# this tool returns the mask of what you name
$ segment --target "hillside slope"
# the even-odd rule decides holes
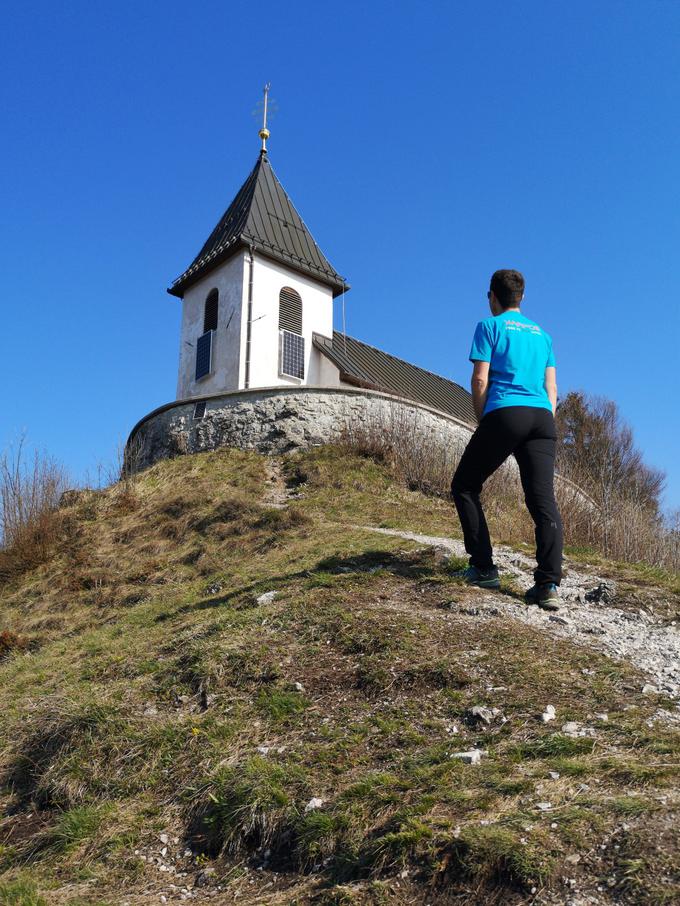
[[[386,465],[326,447],[277,460],[229,449],[160,463],[127,484],[71,495],[60,511],[60,538],[48,563],[0,587],[0,904],[131,904],[190,901],[221,904],[668,903],[680,901],[677,779],[680,765],[677,703],[679,588],[667,577],[603,562],[583,551],[569,565],[566,608],[556,619],[523,604],[521,594],[530,574],[526,550],[502,553],[503,589],[494,594],[464,587],[453,573],[462,562],[452,506],[396,485]],[[479,764],[457,755],[480,749]]]

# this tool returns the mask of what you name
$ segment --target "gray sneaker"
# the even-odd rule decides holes
[[[463,579],[467,584],[477,586],[483,588],[496,589],[500,589],[500,580],[498,570],[495,566],[488,570],[481,570],[471,564],[464,570],[457,572],[455,575]]]
[[[525,599],[528,604],[535,604],[548,611],[557,611],[560,606],[560,600],[556,584],[552,583],[536,584],[525,592]]]

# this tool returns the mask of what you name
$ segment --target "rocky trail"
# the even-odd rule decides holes
[[[576,570],[569,564],[560,589],[563,604],[558,613],[548,613],[508,594],[479,590],[478,610],[480,615],[497,613],[499,600],[508,615],[523,622],[596,649],[612,657],[626,660],[648,675],[649,681],[643,690],[650,694],[662,693],[680,701],[680,630],[674,621],[668,622],[646,608],[629,609],[617,606],[617,586],[611,581],[592,573]],[[502,575],[509,575],[522,592],[533,584],[533,561],[521,553],[505,547],[494,547],[495,560]],[[399,537],[439,549],[446,556],[465,556],[463,542],[454,539],[370,526],[356,526],[364,530]],[[668,713],[668,718],[680,720],[680,710],[675,714]]]

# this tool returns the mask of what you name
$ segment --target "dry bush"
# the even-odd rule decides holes
[[[559,404],[556,420],[558,431],[558,470],[591,495],[596,505],[591,525],[583,533],[583,541],[594,545],[608,557],[629,562],[642,562],[674,572],[680,571],[680,558],[677,517],[665,519],[661,511],[660,500],[665,478],[664,473],[645,464],[642,454],[636,447],[632,430],[622,417],[614,401],[573,391]]]
[[[387,403],[384,408],[360,418],[354,415],[346,415],[341,424],[338,440],[341,446],[377,460],[389,462],[409,489],[448,497],[452,475],[463,451],[465,445],[462,440],[451,441],[451,437],[424,425],[418,410],[409,410],[400,405]]]
[[[650,502],[659,486],[659,474],[642,466],[639,456],[632,446],[630,435],[624,432],[624,450],[618,455],[612,446],[600,441],[600,449],[608,450],[609,472],[604,467],[599,469],[599,476],[618,474],[619,487],[626,487],[625,496],[620,490],[608,494],[605,506],[583,489],[584,485],[590,489],[594,486],[584,480],[573,456],[557,456],[562,468],[556,478],[556,496],[564,526],[565,542],[570,545],[594,547],[606,555],[623,561],[644,563],[674,571],[680,570],[680,516],[669,526]],[[464,439],[453,439],[425,426],[419,412],[390,404],[378,413],[362,417],[346,414],[339,433],[340,444],[350,450],[389,464],[399,479],[411,489],[448,498],[452,476],[465,446]],[[496,536],[509,543],[534,543],[534,526],[525,504],[517,467],[511,459],[485,483],[482,499],[488,519]],[[639,474],[639,482],[631,480],[631,474]],[[621,485],[622,476],[628,477],[625,485]],[[607,415],[611,420],[611,409],[606,408]]]
[[[22,435],[17,445],[0,455],[0,579],[5,579],[30,569],[48,559],[60,534],[61,521],[58,509],[61,496],[68,486],[68,477],[64,468],[47,454],[34,451],[32,459],[27,458],[25,452],[25,439]]]

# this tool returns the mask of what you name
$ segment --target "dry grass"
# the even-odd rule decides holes
[[[588,547],[611,559],[629,563],[640,563],[676,574],[680,572],[680,529],[677,515],[665,521],[648,503],[630,494],[614,494],[607,497],[606,506],[600,506],[580,488],[589,486],[582,472],[562,460],[560,474],[556,476],[556,496],[564,526],[566,544],[576,547]],[[386,410],[379,416],[366,420],[347,419],[340,432],[340,447],[389,465],[396,479],[410,489],[445,499],[449,498],[451,478],[465,446],[462,441],[446,442],[424,429],[418,412],[395,408]],[[533,544],[534,527],[525,506],[518,471],[512,459],[485,483],[483,501],[489,522],[498,541],[511,544],[525,543]]]
[[[71,527],[48,561],[0,586],[3,627],[31,645],[12,645],[0,664],[0,789],[6,811],[0,822],[0,902],[92,904],[157,901],[170,882],[158,869],[161,832],[168,835],[177,886],[190,885],[206,866],[216,869],[216,903],[525,903],[532,886],[562,894],[561,875],[576,872],[585,888],[611,875],[621,903],[680,891],[665,879],[678,842],[662,830],[672,825],[680,741],[656,719],[657,701],[640,693],[642,678],[631,668],[510,621],[504,614],[502,593],[494,612],[474,615],[479,592],[462,585],[430,550],[350,526],[409,518],[432,534],[452,519],[450,503],[396,486],[388,464],[327,448],[288,457],[281,465],[294,497],[285,510],[266,505],[267,473],[265,458],[229,449],[162,462],[125,484],[78,496],[64,510]],[[576,720],[595,728],[596,736],[572,740],[538,718],[549,701],[563,721]],[[464,765],[450,755],[477,744],[489,752],[480,766]],[[501,711],[489,727],[472,723],[468,710],[481,703]],[[564,861],[576,853],[583,857],[578,870]],[[325,800],[319,809],[305,810],[313,796]],[[597,724],[594,715],[604,710],[610,721]],[[277,596],[257,601],[269,589]]]
[[[35,451],[31,460],[26,457],[25,438],[21,437],[17,445],[0,456],[0,581],[25,572],[50,558],[63,525],[57,510],[60,498],[68,483],[67,473],[55,460],[43,453]]]

